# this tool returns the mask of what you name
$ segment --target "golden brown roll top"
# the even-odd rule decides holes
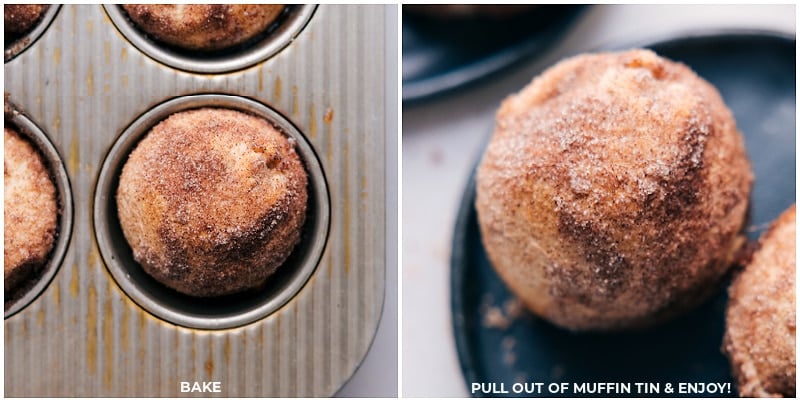
[[[48,170],[39,153],[31,144],[12,128],[4,127],[4,284],[6,298],[13,294],[13,290],[34,274],[47,260],[54,243],[58,222],[58,204],[56,191]]]
[[[497,114],[496,129],[477,173],[477,207],[483,240],[490,259],[505,282],[537,314],[568,329],[614,330],[651,324],[696,304],[718,284],[742,238],[738,235],[744,223],[753,176],[741,136],[718,91],[684,65],[667,60],[646,49],[623,52],[582,55],[565,60],[544,72],[518,93],[505,100]]]
[[[202,4],[175,4],[171,5],[141,4],[123,5],[123,7],[131,19],[138,27],[158,40],[186,49],[209,51],[223,49],[241,44],[263,32],[279,17],[285,6],[273,4],[220,4],[216,5]]]
[[[119,217],[125,236],[133,250],[135,259],[156,279],[180,292],[195,296],[219,296],[260,286],[286,259],[300,238],[307,202],[307,175],[292,142],[264,119],[232,110],[206,108],[177,113],[156,125],[138,145],[123,168],[117,195]]]

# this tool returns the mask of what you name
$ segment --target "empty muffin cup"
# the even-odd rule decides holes
[[[53,184],[56,196],[56,226],[52,246],[43,263],[37,265],[28,273],[17,282],[11,292],[6,291],[5,311],[4,316],[8,318],[19,312],[32,303],[39,295],[43,293],[57,273],[60,267],[67,250],[72,232],[73,220],[73,202],[70,181],[63,162],[56,148],[41,129],[24,114],[12,110],[5,115],[5,124],[10,127],[33,147],[39,154]],[[7,219],[4,224],[12,224]]]
[[[223,329],[241,326],[268,316],[284,305],[300,291],[315,270],[326,244],[330,217],[330,203],[325,177],[314,151],[303,135],[286,119],[269,107],[249,99],[229,95],[206,94],[180,97],[162,103],[139,117],[124,130],[111,149],[102,166],[95,193],[94,210],[94,227],[100,251],[107,267],[117,283],[130,298],[153,315],[177,325],[203,329]],[[132,212],[130,202],[120,203],[121,185],[123,170],[127,163],[134,158],[131,154],[158,125],[166,120],[181,123],[179,116],[199,115],[210,110],[215,111],[221,116],[240,116],[244,119],[265,121],[292,143],[307,177],[307,203],[299,240],[289,255],[263,283],[243,290],[228,290],[241,283],[234,279],[226,284],[219,278],[206,279],[191,273],[213,273],[217,264],[221,268],[234,258],[244,260],[252,267],[254,258],[258,264],[262,258],[248,256],[254,251],[253,242],[231,244],[229,238],[213,239],[201,255],[205,268],[184,259],[178,260],[161,273],[150,262],[150,257],[158,259],[159,254],[144,254],[138,238],[131,246],[131,224],[122,224]],[[175,221],[188,226],[197,222],[189,203],[175,205]],[[244,159],[231,167],[237,174],[255,165]],[[174,245],[174,237],[159,226],[155,230],[170,246]],[[181,186],[198,184],[192,176],[191,182],[175,183],[175,189],[183,197]],[[236,224],[230,227],[209,231],[231,232],[237,239],[240,235],[231,230]],[[240,199],[224,197],[224,201],[241,202]],[[142,191],[135,190],[136,195],[124,197],[132,200]],[[231,209],[231,219],[241,218]],[[231,151],[236,152],[238,147],[231,143]],[[269,168],[274,168],[271,158],[267,163]],[[186,255],[179,250],[170,254]],[[234,262],[240,270],[246,266]],[[217,220],[226,223],[224,215]],[[207,233],[198,232],[197,239]],[[217,145],[226,145],[215,138]],[[159,171],[152,171],[159,180]],[[218,123],[212,119],[203,123]],[[230,274],[219,274],[224,279]],[[207,296],[201,292],[208,288]],[[173,226],[179,230],[186,227]]]
[[[128,41],[150,58],[173,68],[190,72],[209,74],[231,72],[243,69],[268,59],[277,54],[294,40],[306,26],[316,10],[316,5],[286,5],[274,19],[270,18],[268,24],[264,30],[256,34],[241,34],[253,28],[230,26],[238,21],[252,21],[251,16],[235,19],[222,12],[215,15],[213,9],[205,10],[210,16],[200,16],[189,22],[198,24],[183,38],[176,34],[177,28],[162,25],[176,22],[150,12],[142,12],[131,16],[122,5],[105,5],[105,11],[116,27]],[[220,27],[220,38],[202,38],[200,33],[212,31]],[[139,26],[134,20],[141,22],[153,22],[153,27]],[[201,21],[214,26],[203,28]]]

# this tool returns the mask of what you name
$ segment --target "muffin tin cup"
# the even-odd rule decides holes
[[[31,303],[44,292],[59,270],[68,248],[72,233],[73,219],[73,197],[69,178],[62,160],[56,148],[50,141],[45,133],[31,120],[23,114],[12,110],[12,115],[5,121],[18,128],[19,133],[24,136],[36,147],[43,158],[58,195],[59,214],[56,238],[52,249],[45,264],[37,274],[31,277],[26,282],[30,286],[20,289],[26,291],[22,295],[15,299],[11,305],[5,309],[5,319],[9,318],[22,310]]]
[[[208,74],[226,73],[243,69],[266,60],[277,54],[294,40],[306,26],[316,10],[317,5],[294,5],[271,26],[266,33],[229,51],[208,52],[183,50],[152,40],[132,22],[125,11],[118,5],[104,5],[105,12],[118,30],[129,42],[149,57],[168,66],[189,72]]]
[[[155,316],[172,323],[186,327],[202,329],[224,329],[237,327],[262,319],[279,309],[301,290],[316,268],[326,244],[330,220],[330,201],[325,176],[315,153],[303,134],[279,113],[267,106],[243,97],[218,94],[202,94],[174,98],[156,106],[139,117],[124,130],[108,154],[100,171],[94,199],[94,227],[99,249],[109,271],[123,291],[140,306]],[[308,202],[306,218],[300,243],[296,245],[290,256],[267,281],[266,286],[240,294],[211,298],[198,298],[185,295],[164,286],[148,275],[136,261],[120,227],[115,200],[119,176],[130,153],[155,125],[174,113],[204,107],[233,109],[263,118],[295,142],[295,148],[303,161],[308,177]]]
[[[51,4],[47,11],[43,15],[40,21],[29,31],[7,46],[4,51],[4,62],[6,63],[12,60],[16,57],[35,44],[36,41],[43,35],[57,15],[62,5]]]

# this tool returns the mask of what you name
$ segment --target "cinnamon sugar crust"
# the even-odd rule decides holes
[[[715,289],[744,238],[739,234],[744,224],[753,177],[742,138],[730,113],[716,89],[682,64],[669,61],[648,50],[632,50],[627,52],[580,55],[561,62],[534,79],[526,88],[505,100],[498,111],[495,132],[477,172],[477,209],[483,240],[490,260],[502,278],[533,312],[563,327],[574,330],[614,330],[651,325],[695,305]]]
[[[123,168],[117,193],[118,214],[124,234],[133,251],[135,260],[152,276],[164,284],[182,293],[200,297],[219,296],[261,286],[288,257],[299,240],[305,217],[307,198],[307,175],[292,141],[264,119],[232,110],[203,108],[174,114],[154,127],[138,145]]]
[[[796,214],[794,205],[778,218],[770,229],[760,240],[760,248],[754,254],[751,262],[735,280],[729,289],[729,301],[726,313],[726,330],[723,347],[731,362],[734,375],[737,379],[739,394],[743,397],[796,397],[796,302],[795,293],[796,271]]]
[[[35,26],[41,19],[45,12],[49,7],[49,5],[33,4],[4,4],[4,33],[17,35],[24,34]]]
[[[122,6],[134,23],[141,29],[156,39],[172,45],[192,50],[219,50],[241,44],[263,32],[278,18],[285,6],[274,4],[220,4],[216,5],[198,4],[157,5],[153,4],[132,4]]]
[[[54,244],[57,226],[58,208],[55,187],[41,156],[31,143],[24,139],[12,128],[4,126],[4,286],[7,300],[16,289],[44,265]]]

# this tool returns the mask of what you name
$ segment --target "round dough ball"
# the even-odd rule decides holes
[[[219,5],[197,4],[158,5],[152,4],[134,4],[122,6],[134,23],[141,29],[156,39],[181,48],[208,51],[224,49],[241,44],[263,32],[278,18],[285,6],[274,4],[225,4]]]
[[[4,127],[4,166],[5,170],[4,179],[4,286],[7,300],[12,295],[13,291],[34,274],[47,260],[54,243],[57,227],[58,207],[55,187],[40,154],[30,143],[9,127]]]
[[[4,32],[17,35],[25,33],[34,27],[49,7],[49,5],[33,4],[4,4]]]
[[[729,290],[729,301],[726,314],[726,331],[723,348],[730,360],[733,368],[733,375],[737,378],[739,394],[743,397],[795,397],[796,371],[796,301],[795,297],[796,267],[796,238],[795,205],[782,214],[760,241],[761,245],[746,268],[735,280]]]
[[[617,330],[651,325],[696,305],[717,288],[743,238],[739,233],[744,224],[753,177],[742,138],[729,111],[717,91],[686,66],[665,59],[646,49],[623,52],[582,55],[562,61],[536,78],[519,93],[506,99],[497,113],[496,129],[477,172],[477,209],[483,241],[492,264],[511,290],[536,314],[569,330]]]
[[[116,199],[121,227],[137,261],[147,273],[168,287],[192,296],[207,297],[230,294],[261,286],[287,258],[300,239],[307,203],[307,176],[293,142],[264,119],[233,110],[204,108],[176,113],[155,126],[137,146],[122,169]]]

